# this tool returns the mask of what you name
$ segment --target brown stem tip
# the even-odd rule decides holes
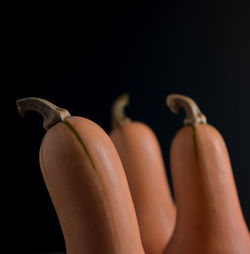
[[[202,114],[199,108],[195,102],[190,98],[189,97],[177,94],[172,94],[167,96],[167,105],[173,113],[179,113],[179,108],[183,107],[186,113],[186,117],[184,120],[184,125],[190,125],[194,126],[198,124],[205,124],[207,123],[206,116]]]
[[[26,112],[32,110],[36,111],[42,115],[44,119],[43,125],[46,130],[50,128],[57,123],[63,121],[65,118],[70,117],[70,113],[65,109],[58,107],[55,105],[46,100],[40,98],[34,97],[30,97],[26,98],[17,100],[17,106],[20,116],[24,116]]]
[[[124,108],[129,104],[129,95],[126,93],[118,97],[114,102],[112,106],[112,124],[113,128],[120,127],[122,127],[127,123],[131,121],[125,114]]]

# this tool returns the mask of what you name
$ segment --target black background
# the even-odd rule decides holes
[[[6,63],[8,79],[5,83],[7,90],[2,94],[7,104],[7,154],[9,178],[3,181],[8,183],[8,190],[4,194],[10,202],[6,205],[9,223],[11,244],[10,248],[17,247],[21,253],[35,253],[45,251],[57,251],[64,250],[64,241],[55,212],[43,181],[39,168],[38,153],[40,144],[45,131],[42,126],[42,117],[33,111],[24,118],[19,117],[16,108],[16,99],[31,96],[41,97],[69,110],[71,114],[87,117],[99,124],[108,133],[110,129],[110,107],[113,100],[123,92],[129,92],[131,104],[125,111],[131,118],[147,123],[158,136],[166,165],[167,172],[169,175],[169,147],[174,134],[181,127],[183,116],[173,115],[166,106],[165,101],[166,95],[170,93],[181,93],[192,97],[198,104],[210,123],[220,131],[226,142],[230,154],[239,195],[244,215],[249,227],[250,224],[249,181],[250,177],[249,125],[250,121],[250,4],[236,4],[205,1],[202,5],[176,1],[163,3],[146,1],[142,3],[114,2],[93,2],[87,5],[77,6],[60,5],[56,6],[45,5],[35,6],[11,6],[4,24],[6,46],[2,49],[7,55]]]

